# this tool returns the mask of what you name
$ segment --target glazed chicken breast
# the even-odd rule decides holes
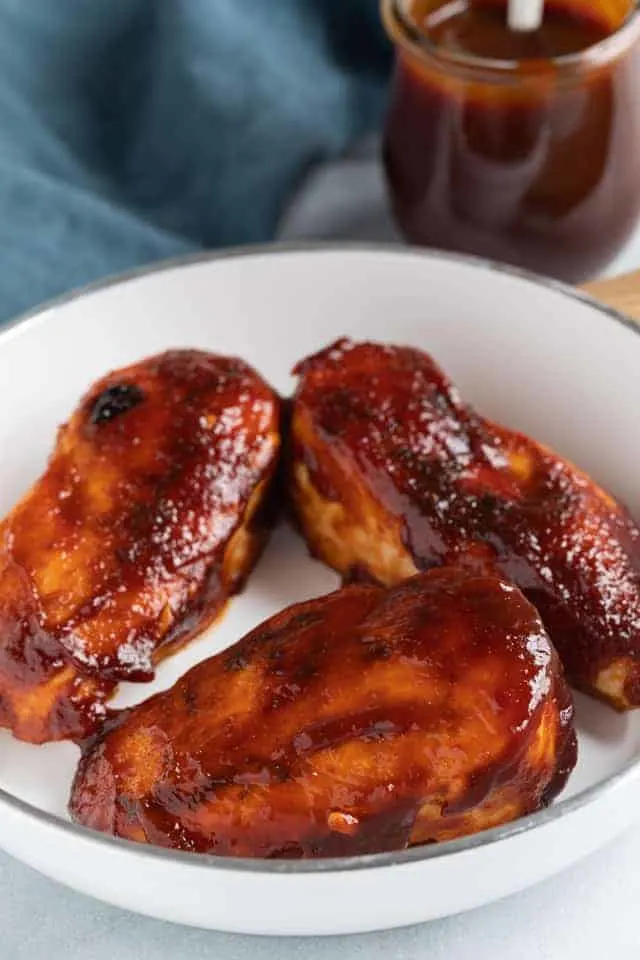
[[[112,718],[85,748],[71,793],[70,812],[76,821],[105,833],[166,847],[248,857],[314,857],[376,852],[447,839],[500,824],[540,808],[558,794],[574,764],[576,752],[571,700],[560,663],[536,611],[513,584],[444,567],[421,574],[389,590],[371,585],[355,585],[280,612],[224,652],[195,666],[170,689]]]
[[[267,529],[266,497],[280,449],[279,399],[257,374],[242,361],[191,350],[175,350],[110,374],[92,387],[66,425],[62,427],[45,473],[0,525],[0,723],[19,738],[33,742],[84,737],[104,719],[106,702],[119,680],[149,681],[159,658],[206,626],[219,612],[227,597],[242,584],[258,554]]]
[[[539,611],[564,664],[570,683],[622,710],[640,705],[640,532],[625,508],[571,463],[530,438],[489,421],[462,402],[456,388],[428,355],[416,349],[341,341],[298,365],[299,385],[292,405],[290,491],[299,524],[312,552],[347,578],[365,578],[389,585],[433,565],[457,564],[477,573],[498,573],[517,584]]]

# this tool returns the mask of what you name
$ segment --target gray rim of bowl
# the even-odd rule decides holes
[[[43,825],[69,834],[79,840],[144,856],[201,868],[277,874],[327,873],[398,866],[462,853],[519,835],[559,819],[582,808],[640,775],[640,756],[629,761],[618,771],[572,797],[505,825],[453,840],[391,852],[342,857],[301,860],[266,860],[254,858],[237,858],[169,849],[130,841],[97,832],[39,808],[0,788],[0,803],[27,817],[33,818]],[[204,263],[233,258],[270,256],[282,254],[355,253],[418,257],[433,260],[453,261],[472,268],[505,274],[548,289],[583,303],[640,336],[640,326],[620,312],[597,301],[589,295],[560,281],[538,275],[527,270],[472,256],[433,249],[423,249],[386,243],[341,242],[290,242],[229,248],[216,251],[204,251],[156,262],[113,275],[63,294],[15,318],[0,329],[0,343],[17,328],[71,302],[113,286],[158,273]]]

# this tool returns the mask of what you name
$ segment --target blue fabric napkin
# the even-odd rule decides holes
[[[378,0],[0,0],[0,321],[60,292],[127,267],[204,248],[271,240],[289,197],[312,165],[338,155],[353,140],[379,124],[384,102],[390,51],[379,21]]]

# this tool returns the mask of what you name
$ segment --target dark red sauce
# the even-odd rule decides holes
[[[468,2],[453,0],[440,4],[414,0],[411,13],[415,23],[425,31],[432,43],[451,53],[488,59],[505,60],[549,59],[580,52],[601,41],[611,33],[611,26],[599,13],[597,3],[593,9],[579,11],[570,7],[548,2],[545,7],[544,18],[539,29],[529,32],[518,32],[509,28],[506,15],[506,6],[503,0],[472,0]]]
[[[315,473],[307,459],[314,489],[347,506],[353,524],[366,524],[375,512],[380,527],[398,525],[407,554],[419,570],[438,565],[454,565],[484,573],[496,571],[516,584],[537,608],[561,656],[570,681],[582,690],[603,694],[596,686],[600,672],[616,662],[626,662],[625,697],[628,705],[640,705],[640,530],[627,511],[570,463],[530,438],[484,419],[462,400],[455,386],[428,355],[411,348],[341,341],[307,360],[296,369],[302,379],[295,398],[297,414],[310,417],[320,444],[314,449]],[[362,478],[369,501],[347,499],[356,478]],[[364,569],[342,571],[351,579],[367,579],[366,559]]]
[[[272,506],[266,492],[277,466],[279,446],[279,400],[265,382],[242,361],[193,350],[173,350],[108,375],[91,388],[60,433],[46,471],[0,528],[0,723],[22,739],[36,742],[86,736],[105,716],[104,702],[119,680],[144,681],[152,679],[157,662],[205,627],[220,613],[228,596],[240,587],[268,532]],[[229,544],[239,528],[245,533],[244,551],[227,561]],[[247,507],[261,483],[260,504],[248,520]]]
[[[159,845],[219,854],[283,858],[325,856],[378,852],[463,834],[503,820],[537,809],[559,792],[576,760],[571,698],[537,613],[516,588],[495,578],[476,577],[460,570],[442,569],[418,576],[388,591],[372,586],[354,586],[282,611],[227,650],[197,665],[169,690],[111,719],[84,751],[69,805],[75,819],[95,829]]]
[[[628,29],[629,42],[620,40],[620,51],[590,58],[593,49],[622,25],[626,3],[546,3],[543,26],[533,33],[517,33],[507,29],[505,0],[472,0],[444,3],[427,0],[404,4],[407,22],[393,21],[391,29],[399,43],[396,75],[386,130],[385,159],[393,209],[400,227],[412,242],[479,254],[523,266],[576,283],[597,274],[617,253],[636,225],[640,202],[637,173],[640,163],[640,114],[632,109],[640,80],[640,61],[632,25]],[[553,59],[587,52],[573,69]],[[507,70],[507,61],[518,62]]]

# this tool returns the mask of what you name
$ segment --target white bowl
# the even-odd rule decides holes
[[[299,358],[342,335],[416,345],[431,351],[480,411],[510,426],[527,431],[581,465],[640,515],[640,450],[635,426],[640,405],[640,337],[633,323],[558,284],[470,259],[400,249],[336,247],[308,249],[263,249],[162,265],[83,291],[20,320],[0,336],[0,447],[4,453],[0,482],[0,508],[6,511],[42,469],[56,430],[89,383],[108,370],[171,346],[196,346],[243,356],[285,393],[291,390],[290,370]],[[364,931],[409,924],[478,906],[544,879],[606,842],[636,818],[640,797],[640,713],[621,716],[601,704],[577,697],[580,761],[563,795],[550,808],[509,825],[449,843],[387,854],[326,861],[265,862],[176,853],[104,837],[69,823],[65,806],[78,749],[69,744],[30,747],[0,733],[0,844],[14,856],[77,890],[150,916],[222,930],[270,934],[325,934]],[[243,595],[234,600],[223,620],[183,652],[161,666],[154,684],[122,687],[117,703],[131,703],[171,684],[188,666],[234,641],[263,618],[295,600],[326,592],[338,582],[333,574],[307,557],[302,543],[288,530],[279,530]]]

